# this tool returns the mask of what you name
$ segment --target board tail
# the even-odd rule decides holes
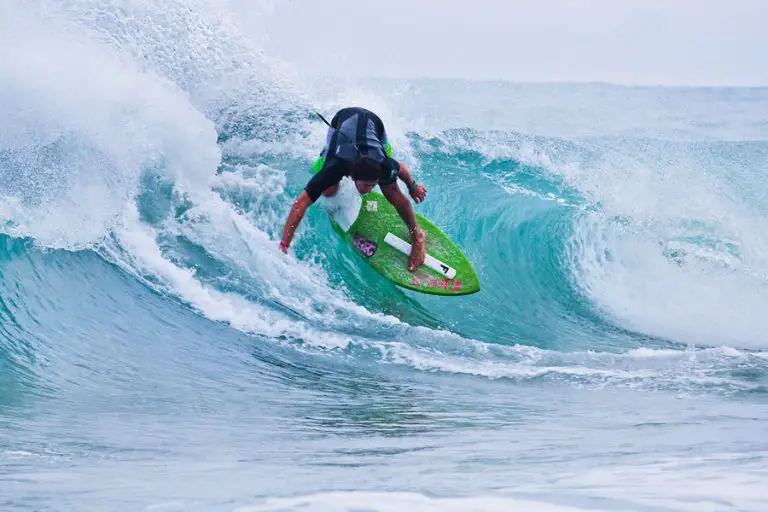
[[[456,274],[456,270],[448,265],[428,254],[427,253],[424,263],[427,267],[450,279],[454,278]],[[388,232],[384,239],[384,242],[407,256],[410,255],[411,249],[411,244],[403,240],[390,232]]]

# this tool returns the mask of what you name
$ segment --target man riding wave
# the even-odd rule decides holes
[[[397,185],[397,178],[401,179],[407,187],[410,195],[417,204],[426,198],[426,189],[414,180],[405,165],[392,157],[393,152],[382,121],[375,113],[361,107],[348,107],[337,112],[330,123],[325,145],[313,168],[317,172],[309,181],[289,212],[279,247],[283,252],[287,252],[294,234],[309,207],[322,195],[329,197],[335,195],[342,177],[350,176],[360,194],[369,193],[378,184],[383,195],[395,208],[407,226],[411,240],[412,248],[408,261],[408,270],[414,270],[425,261],[425,234],[417,224],[411,203]]]

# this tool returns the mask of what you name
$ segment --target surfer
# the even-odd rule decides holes
[[[370,193],[377,184],[385,197],[396,209],[408,228],[412,247],[408,262],[408,270],[414,270],[425,261],[425,234],[417,224],[411,203],[397,185],[397,178],[401,179],[407,187],[410,195],[417,204],[426,199],[426,189],[415,181],[404,164],[391,157],[393,153],[382,120],[374,113],[361,107],[348,107],[337,112],[330,123],[325,145],[313,168],[316,172],[294,203],[288,215],[279,247],[286,254],[296,230],[309,206],[322,195],[330,197],[336,194],[342,177],[350,176],[360,194]]]

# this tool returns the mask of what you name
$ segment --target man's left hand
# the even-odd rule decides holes
[[[427,193],[426,189],[420,184],[416,184],[418,185],[408,190],[410,195],[417,204],[422,202],[425,200]]]

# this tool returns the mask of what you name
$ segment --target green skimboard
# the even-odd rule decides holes
[[[418,225],[425,231],[427,259],[423,265],[413,271],[408,271],[407,264],[410,248],[410,238],[407,227],[396,210],[383,195],[377,192],[371,192],[361,196],[350,178],[344,177],[340,183],[338,192],[332,197],[321,197],[334,229],[348,245],[377,272],[396,285],[422,293],[446,296],[456,296],[472,294],[480,290],[479,279],[470,262],[459,247],[437,227],[421,215],[415,214]]]

